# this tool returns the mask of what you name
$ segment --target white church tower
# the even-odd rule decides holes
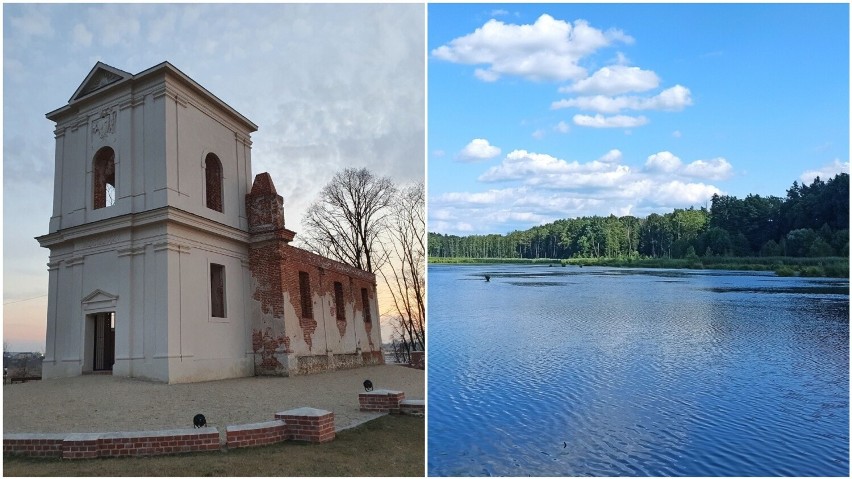
[[[44,379],[102,371],[121,376],[141,377],[170,382],[188,382],[254,375],[254,363],[251,339],[251,276],[248,251],[249,235],[245,199],[251,188],[251,135],[258,127],[166,61],[135,75],[98,62],[65,106],[46,114],[56,125],[54,197],[49,233],[36,239],[50,251],[47,339],[43,372]]]

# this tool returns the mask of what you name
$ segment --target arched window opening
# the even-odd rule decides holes
[[[93,208],[98,209],[115,205],[116,194],[115,181],[115,153],[113,149],[109,147],[103,147],[97,151],[94,157],[93,164]]]
[[[205,176],[206,206],[209,208],[219,212],[223,212],[222,185],[222,169],[221,162],[215,154],[209,153],[205,160]]]

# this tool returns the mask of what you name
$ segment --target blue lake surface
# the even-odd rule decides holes
[[[428,272],[429,349],[428,380],[428,475],[436,476],[506,475],[637,476],[683,475],[690,476],[849,476],[849,282],[845,279],[782,278],[760,273],[510,265],[429,265]]]

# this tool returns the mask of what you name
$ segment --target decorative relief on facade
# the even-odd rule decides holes
[[[81,240],[75,243],[76,249],[84,249],[112,245],[122,240],[122,234],[114,233],[116,234],[106,234],[97,236],[93,238],[89,238]]]
[[[108,309],[114,309],[120,296],[111,294],[99,289],[96,289],[81,300],[84,311]]]
[[[102,140],[115,133],[116,126],[117,112],[113,108],[103,109],[98,118],[92,121],[92,125],[91,130],[93,138],[97,136]]]
[[[112,72],[104,70],[100,70],[97,74],[93,76],[78,96],[78,98],[86,95],[94,91],[102,88],[110,84],[118,81],[122,79],[121,76]]]

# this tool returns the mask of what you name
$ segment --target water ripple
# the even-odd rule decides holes
[[[538,267],[439,267],[429,269],[429,475],[710,475],[848,475],[849,446],[848,282],[712,272],[633,273],[597,268],[567,270]],[[765,287],[775,294],[754,294]]]

